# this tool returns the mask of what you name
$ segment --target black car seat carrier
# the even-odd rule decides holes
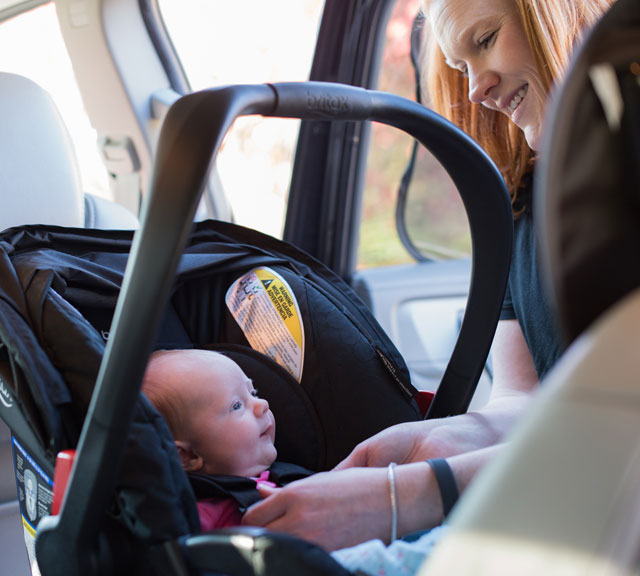
[[[212,347],[233,356],[258,383],[278,419],[278,457],[317,471],[331,468],[363,439],[392,424],[424,417],[402,357],[351,288],[321,263],[287,243],[230,223],[209,221],[193,225],[193,217],[210,168],[223,137],[236,117],[251,114],[319,120],[380,121],[408,132],[435,154],[456,182],[468,215],[473,243],[472,272],[468,304],[454,352],[427,416],[446,416],[466,410],[488,354],[504,294],[511,255],[512,219],[508,194],[498,170],[475,142],[442,118],[422,106],[393,95],[335,84],[302,83],[227,87],[184,96],[170,110],[162,127],[151,191],[143,208],[141,229],[137,233],[31,226],[10,229],[0,236],[0,415],[12,429],[23,519],[42,575],[227,573],[262,574],[337,574],[343,570],[321,549],[295,538],[258,529],[235,529],[200,535],[194,495],[177,458],[166,423],[139,391],[149,354],[155,348]],[[52,515],[56,455],[75,448],[65,492],[56,491],[56,515]],[[256,329],[255,315],[269,322]],[[34,479],[38,501],[33,503]]]

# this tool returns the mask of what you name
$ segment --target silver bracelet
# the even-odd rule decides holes
[[[391,534],[391,542],[395,541],[397,537],[397,521],[398,515],[395,480],[394,467],[397,465],[393,462],[387,466],[387,473],[392,513]]]

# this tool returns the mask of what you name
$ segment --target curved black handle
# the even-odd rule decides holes
[[[479,145],[456,126],[420,104],[392,94],[348,86],[319,83],[292,83],[272,85],[278,98],[273,112],[264,115],[309,119],[338,120],[372,120],[393,126],[410,134],[430,151],[440,162],[452,178],[463,201],[469,222],[472,242],[472,274],[467,305],[459,336],[435,397],[429,409],[428,418],[443,417],[466,412],[488,356],[506,287],[511,256],[513,233],[512,211],[508,192],[499,170]]]
[[[468,303],[459,338],[428,416],[442,416],[465,411],[483,368],[491,344],[507,280],[511,252],[512,222],[509,198],[499,171],[476,143],[449,122],[419,104],[391,94],[330,83],[289,83],[269,85],[244,85],[207,90],[182,97],[170,108],[163,125],[156,155],[151,188],[143,206],[140,229],[136,232],[103,361],[78,447],[78,454],[60,516],[44,520],[38,529],[37,551],[43,574],[89,575],[96,562],[95,545],[103,516],[116,484],[119,458],[125,444],[146,364],[173,284],[177,267],[192,228],[195,212],[213,162],[226,132],[237,117],[250,114],[320,120],[371,120],[395,126],[415,137],[435,155],[452,177],[462,197],[470,223],[473,248],[472,276]],[[477,274],[482,269],[497,271],[489,274]]]

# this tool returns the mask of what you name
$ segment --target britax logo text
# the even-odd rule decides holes
[[[326,94],[315,95],[309,92],[307,94],[307,105],[310,110],[323,111],[334,114],[338,112],[347,111],[350,109],[348,96],[334,96]]]
[[[13,405],[13,399],[5,385],[4,381],[0,377],[0,402],[7,408],[11,408]]]

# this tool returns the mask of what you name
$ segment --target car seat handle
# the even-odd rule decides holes
[[[465,412],[470,403],[490,350],[508,279],[513,237],[513,218],[509,194],[499,170],[481,147],[469,136],[450,122],[421,104],[393,94],[349,86],[316,82],[272,84],[277,100],[271,116],[321,120],[370,120],[393,126],[408,133],[425,146],[442,165],[455,183],[464,205],[469,223],[472,243],[472,269],[468,300],[458,338],[437,392],[428,410],[427,418],[447,417]]]
[[[511,252],[512,220],[509,198],[499,171],[477,144],[449,122],[419,104],[391,94],[331,83],[306,82],[266,85],[244,85],[205,90],[182,97],[170,107],[161,129],[150,190],[143,202],[140,228],[135,234],[108,341],[79,443],[66,497],[59,515],[46,517],[40,523],[35,547],[45,576],[49,564],[57,568],[50,573],[77,576],[94,573],[98,564],[98,535],[118,477],[118,464],[124,449],[146,365],[173,285],[176,270],[190,233],[199,201],[223,138],[237,117],[251,114],[321,120],[372,120],[392,125],[414,136],[439,159],[458,187],[469,218],[473,249],[472,275],[468,304],[458,341],[428,414],[432,417],[465,411],[489,352],[507,280]],[[501,271],[495,274],[477,274],[482,268]]]

